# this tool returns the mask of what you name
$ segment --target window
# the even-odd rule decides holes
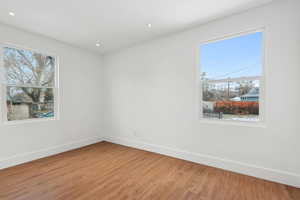
[[[1,59],[2,67],[1,65],[2,87],[2,93],[3,109],[2,109],[4,121],[9,121],[24,120],[42,118],[54,118],[56,113],[56,68],[56,61],[55,57],[24,49],[7,46],[1,46]]]
[[[262,91],[263,51],[262,52],[263,44],[263,32],[256,32],[235,37],[211,42],[201,45],[200,50],[200,62],[201,72],[200,76],[202,89],[202,117],[206,119],[236,120],[239,121],[252,121],[256,122],[261,120]]]

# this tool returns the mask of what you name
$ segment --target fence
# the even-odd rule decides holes
[[[222,119],[223,117],[223,113],[221,112],[218,113],[214,112],[204,112],[203,115],[204,118],[215,118]]]

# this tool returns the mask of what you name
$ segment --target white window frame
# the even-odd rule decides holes
[[[37,50],[23,46],[6,43],[0,43],[0,102],[1,124],[7,125],[22,124],[24,123],[39,122],[58,120],[59,118],[59,57],[51,53],[50,53],[43,51]],[[27,85],[29,86],[23,85],[10,85],[5,83],[5,79],[4,58],[4,49],[5,47],[17,49],[21,50],[25,50],[53,57],[55,60],[55,67],[54,76],[55,78],[53,87],[43,87],[35,86]],[[18,120],[8,121],[7,116],[6,94],[6,87],[9,86],[23,87],[38,88],[49,88],[53,89],[54,101],[54,117],[44,118],[34,118],[30,119]]]
[[[197,63],[196,70],[197,92],[196,90],[197,98],[197,117],[201,121],[199,122],[217,124],[232,125],[236,125],[256,127],[261,127],[266,128],[265,106],[266,104],[265,99],[265,91],[266,85],[265,87],[266,80],[265,82],[266,54],[266,27],[260,27],[244,31],[233,33],[228,34],[203,41],[197,44]],[[203,92],[201,76],[202,72],[201,59],[201,46],[203,45],[234,38],[251,34],[258,32],[262,33],[262,62],[261,60],[262,65],[260,83],[259,106],[259,121],[247,121],[231,120],[208,118],[203,117]]]

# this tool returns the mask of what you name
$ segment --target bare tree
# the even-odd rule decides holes
[[[53,101],[53,91],[51,87],[55,86],[54,85],[55,73],[55,60],[53,57],[27,50],[21,50],[13,48],[6,47],[4,50],[4,66],[6,74],[7,94],[8,102],[11,106],[14,103],[26,103],[29,107],[29,113],[31,117],[34,117],[36,112],[40,112],[46,105],[47,102]],[[9,119],[9,112],[8,117]]]
[[[50,86],[49,87],[53,86],[54,82],[54,65],[55,61],[53,57],[44,55],[30,51],[24,50],[20,50],[12,48],[5,48],[4,57],[4,66],[6,70],[7,83],[8,85],[27,86],[25,87],[20,87],[25,94],[34,102],[39,102],[41,97],[44,95],[42,90],[38,87]]]
[[[251,81],[242,81],[238,82],[237,90],[239,91],[239,96],[241,96],[246,94],[254,87],[254,83]]]

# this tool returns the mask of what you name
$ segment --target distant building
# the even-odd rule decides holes
[[[233,101],[241,101],[241,98],[239,97],[235,97],[229,100]]]
[[[258,102],[259,100],[259,88],[252,88],[247,94],[243,95],[240,97],[241,101],[247,101]]]
[[[7,106],[8,112],[7,117],[8,121],[13,120],[19,120],[28,119],[30,116],[30,104],[32,104],[32,102],[30,98],[25,94],[24,93],[20,93],[18,94],[13,95],[15,96],[8,95],[7,98]]]

